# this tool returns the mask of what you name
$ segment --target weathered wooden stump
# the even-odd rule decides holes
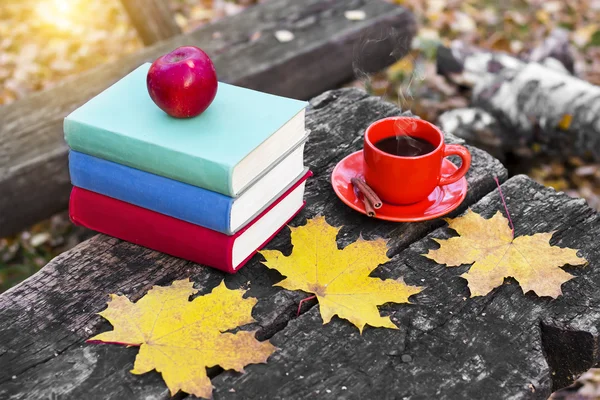
[[[282,350],[271,357],[268,364],[249,366],[245,375],[225,373],[213,380],[218,399],[236,398],[236,393],[243,393],[254,399],[318,398],[439,399],[547,399],[553,389],[564,387],[598,361],[596,328],[600,320],[597,308],[600,297],[596,289],[600,282],[600,271],[593,269],[600,255],[593,238],[600,233],[600,217],[581,201],[542,187],[524,176],[517,176],[503,185],[518,236],[538,232],[556,231],[551,244],[579,248],[591,263],[587,267],[568,269],[578,277],[563,285],[564,296],[556,300],[523,293],[519,285],[510,280],[487,296],[470,299],[466,281],[459,277],[469,267],[445,268],[421,255],[438,246],[430,239],[453,237],[453,232],[444,226],[414,243],[376,271],[376,275],[385,278],[403,277],[408,284],[425,286],[425,290],[413,298],[413,305],[394,305],[383,308],[399,326],[399,330],[368,329],[361,335],[348,322],[338,319],[323,326],[316,306],[283,329],[270,340]],[[494,190],[471,208],[487,218],[503,208],[498,193]]]
[[[245,375],[216,369],[211,370],[216,399],[299,399],[310,398],[341,399],[450,399],[547,398],[551,390],[564,386],[598,360],[597,347],[600,272],[594,270],[600,254],[593,240],[600,230],[599,216],[584,204],[519,176],[502,185],[519,235],[556,230],[552,244],[579,248],[591,265],[568,271],[578,276],[563,286],[564,296],[554,300],[523,293],[518,285],[510,279],[487,296],[470,299],[466,281],[458,276],[469,267],[445,268],[420,255],[437,245],[430,239],[454,235],[441,219],[420,223],[395,224],[370,219],[347,208],[337,199],[329,183],[331,170],[340,159],[361,147],[363,130],[375,119],[402,113],[399,109],[355,89],[330,91],[312,100],[306,123],[312,134],[306,149],[306,162],[315,175],[306,188],[307,207],[291,224],[302,225],[307,218],[323,214],[330,224],[343,227],[338,236],[338,245],[343,248],[361,235],[366,238],[389,237],[389,255],[393,259],[375,270],[372,276],[403,277],[408,284],[426,287],[411,299],[413,304],[386,305],[380,309],[399,325],[399,330],[367,328],[361,337],[355,327],[337,318],[323,326],[314,300],[303,306],[304,313],[296,319],[297,302],[307,295],[272,287],[282,276],[262,265],[258,255],[236,275],[229,275],[99,234],[55,259],[34,276],[0,296],[0,398],[23,399],[53,396],[60,398],[168,398],[168,391],[156,372],[138,376],[130,373],[137,350],[111,345],[86,345],[83,340],[112,327],[95,314],[105,308],[109,293],[122,293],[137,301],[153,285],[190,277],[204,294],[224,279],[229,288],[249,287],[249,294],[260,300],[252,313],[258,323],[243,329],[258,329],[258,339],[270,339],[279,349],[266,364],[247,366]],[[470,147],[474,163],[468,175],[469,195],[455,216],[470,206],[487,218],[502,208],[493,176],[506,180],[506,171],[499,162],[481,150]],[[277,236],[268,246],[289,254],[291,248],[288,231]],[[449,143],[458,139],[447,135]]]
[[[109,329],[109,325],[94,314],[104,308],[109,293],[123,293],[137,300],[154,284],[166,284],[175,279],[191,276],[203,293],[209,291],[224,278],[230,288],[250,286],[249,295],[260,299],[253,316],[259,321],[259,338],[264,339],[283,329],[295,315],[298,301],[304,296],[300,293],[283,291],[271,285],[280,279],[279,274],[264,268],[258,255],[236,275],[226,276],[214,270],[158,253],[106,236],[99,235],[55,259],[30,279],[0,296],[0,397],[14,395],[16,399],[40,396],[53,391],[59,395],[77,397],[89,392],[103,398],[136,397],[166,392],[166,388],[156,374],[136,376],[129,374],[136,350],[104,346],[90,346],[82,343],[94,332]],[[444,223],[440,220],[421,223],[397,224],[372,220],[349,209],[338,200],[329,183],[330,174],[335,164],[347,154],[361,148],[363,130],[376,119],[401,113],[396,107],[355,89],[328,92],[312,100],[307,117],[307,128],[312,131],[306,150],[306,163],[315,174],[306,190],[307,207],[293,224],[302,224],[306,218],[321,214],[332,224],[345,226],[340,235],[340,244],[345,245],[362,234],[365,238],[385,236],[390,238],[390,257]],[[473,167],[468,175],[470,191],[463,209],[496,187],[491,176],[497,175],[504,180],[507,174],[501,164],[483,151],[473,148]],[[288,233],[281,233],[268,247],[291,251]]]

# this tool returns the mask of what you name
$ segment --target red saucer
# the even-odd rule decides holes
[[[384,203],[381,208],[376,210],[376,218],[389,221],[402,222],[413,222],[429,220],[445,215],[458,207],[466,197],[467,191],[467,183],[464,177],[451,185],[439,186],[424,200],[414,204],[401,206]],[[363,177],[363,155],[361,150],[346,157],[337,164],[333,171],[331,179],[333,188],[339,198],[350,207],[366,215],[363,203],[357,196],[350,181],[352,177]],[[458,169],[455,165],[445,158],[442,167],[442,174],[449,175]]]

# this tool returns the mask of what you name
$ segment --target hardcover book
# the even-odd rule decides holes
[[[225,195],[88,155],[74,151],[69,153],[69,167],[72,185],[133,204],[229,235],[234,234],[263,210],[306,173],[303,161],[304,141],[287,154],[283,155],[261,178],[236,198],[229,197]]]
[[[156,106],[147,92],[146,77],[150,64],[147,62],[64,118],[64,128],[65,138],[71,149],[103,159],[200,187],[235,198],[262,175],[278,158],[299,143],[305,135],[304,117],[306,102],[268,94],[219,82],[217,94],[209,108],[197,117],[186,119],[172,118]]]
[[[258,216],[235,234],[231,236],[103,195],[80,188],[74,187],[71,194],[69,211],[71,219],[75,224],[155,250],[222,270],[229,273],[234,273],[268,242],[300,211],[304,204],[303,198],[306,179],[312,174],[308,172]]]

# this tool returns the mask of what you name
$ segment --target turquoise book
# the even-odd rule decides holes
[[[146,63],[74,111],[64,119],[65,140],[72,150],[219,193],[236,198],[262,177],[281,156],[299,145],[305,138],[305,114],[306,102],[273,95],[219,82],[217,95],[207,110],[197,117],[186,119],[179,119],[171,117],[158,108],[151,99],[146,89],[146,78],[150,63]]]

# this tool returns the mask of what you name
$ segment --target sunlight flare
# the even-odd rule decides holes
[[[76,23],[76,19],[80,10],[81,0],[43,0],[38,5],[36,11],[41,20],[46,23],[53,26],[57,29],[63,31],[69,31],[73,29]]]

